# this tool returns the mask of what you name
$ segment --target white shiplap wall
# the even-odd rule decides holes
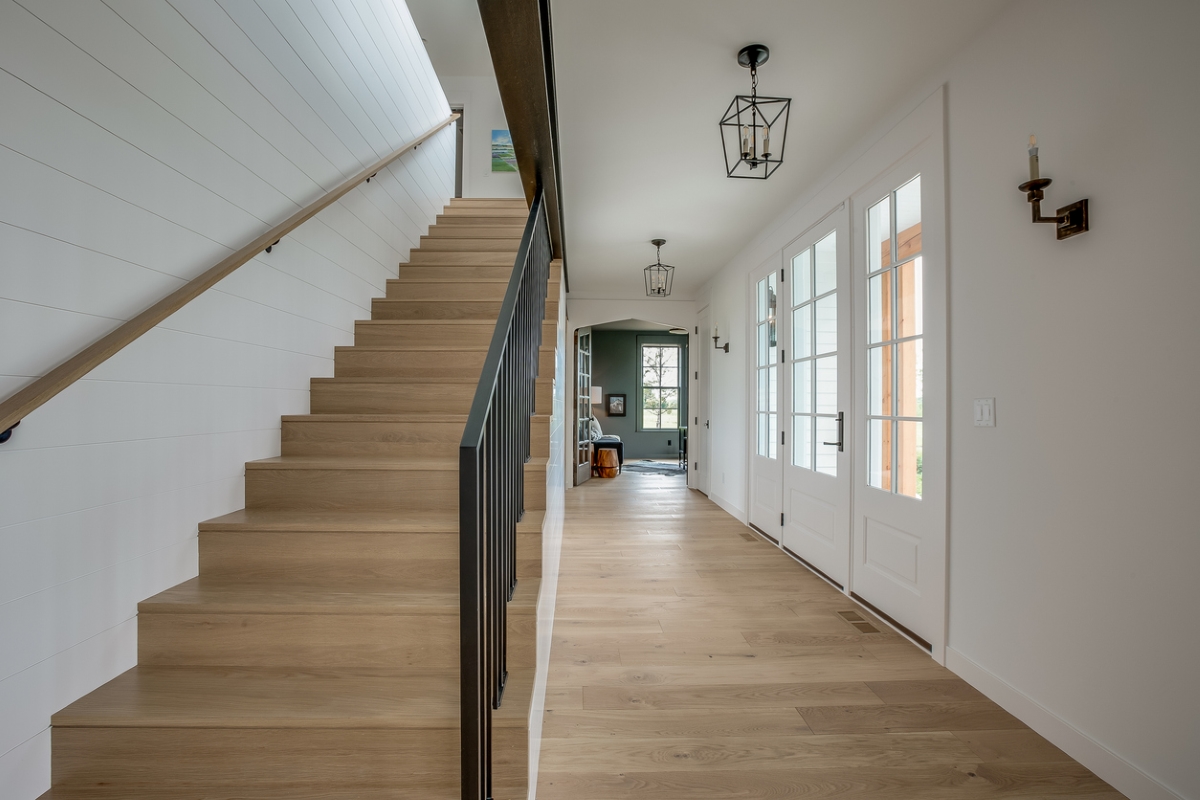
[[[345,179],[448,116],[449,108],[403,0],[109,0],[81,3],[52,0],[0,0],[0,398],[15,390]],[[334,345],[351,343],[353,320],[362,317],[453,192],[453,131],[448,128],[247,265],[26,419],[0,453],[0,794],[6,800],[34,799],[49,785],[49,714],[135,663],[137,601],[196,574],[196,523],[242,506],[244,461],[277,455],[279,415],[307,412],[309,377],[332,375]]]

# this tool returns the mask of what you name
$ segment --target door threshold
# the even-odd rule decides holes
[[[845,593],[845,587],[833,579],[821,570],[813,565],[809,562],[786,547],[781,545],[781,549],[787,554],[806,568],[827,582],[834,587],[840,592]]]
[[[854,592],[850,592],[851,598],[865,607],[899,633],[932,655],[932,645],[863,598]]]
[[[748,527],[768,540],[775,545],[779,545],[779,540],[772,537],[764,531],[751,523],[747,523]]]

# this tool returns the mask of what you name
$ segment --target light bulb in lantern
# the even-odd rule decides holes
[[[770,129],[768,125],[764,124],[763,129],[763,158],[765,159],[769,157],[770,153]]]

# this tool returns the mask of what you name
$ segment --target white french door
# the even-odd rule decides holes
[[[937,660],[944,661],[946,610],[946,268],[943,176],[938,147],[930,145],[851,198],[751,274],[750,325],[752,336],[750,522],[795,555],[927,645]]]
[[[854,416],[859,431],[854,452],[856,483],[854,494],[852,592],[928,645],[937,659],[943,660],[946,612],[946,421],[945,218],[939,149],[927,148],[851,199],[860,246],[854,254],[857,377]]]
[[[752,373],[752,395],[749,522],[777,542],[780,535],[783,487],[781,434],[780,427],[782,353],[780,345],[780,301],[781,273],[778,253],[751,275],[751,322],[752,338],[750,366]]]
[[[781,298],[785,347],[782,359],[785,368],[782,382],[784,429],[781,545],[843,587],[847,585],[850,567],[851,439],[853,428],[846,418],[852,414],[852,318],[849,245],[845,205],[784,250],[783,287]]]

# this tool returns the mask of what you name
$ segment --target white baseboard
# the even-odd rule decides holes
[[[952,648],[946,647],[946,667],[1012,714],[1131,800],[1184,800],[1184,798],[1142,771],[1137,767],[1073,726],[1019,690]]]
[[[744,524],[748,524],[748,516],[746,512],[731,503],[715,492],[710,492],[708,498],[736,519]]]

